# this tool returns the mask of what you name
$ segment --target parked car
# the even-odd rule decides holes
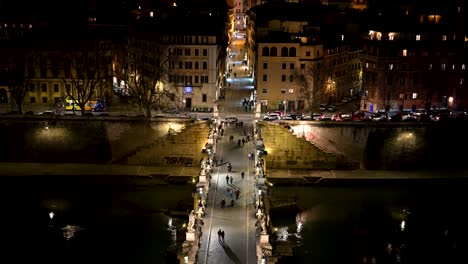
[[[321,113],[313,113],[312,116],[312,120],[318,121],[322,120],[323,114]]]
[[[236,123],[238,120],[236,116],[226,116],[223,120],[222,118],[222,122],[225,123]]]
[[[378,112],[380,113],[376,113],[372,115],[371,120],[374,121],[387,121],[387,115],[383,112]]]
[[[351,113],[337,113],[332,116],[332,121],[350,121],[352,120],[351,115]]]
[[[326,107],[326,105],[324,104],[320,104],[319,107],[320,112],[321,111],[325,111]]]
[[[330,105],[327,107],[327,111],[332,112],[336,111],[335,110],[335,106],[334,105]]]
[[[284,118],[284,120],[300,120],[302,115],[299,113],[288,113]]]
[[[267,121],[271,121],[280,120],[281,118],[281,116],[277,113],[268,113],[268,114],[264,116],[263,120]]]

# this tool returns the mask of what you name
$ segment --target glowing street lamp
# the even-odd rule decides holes
[[[50,219],[52,220],[54,217],[55,215],[52,211],[48,214]]]

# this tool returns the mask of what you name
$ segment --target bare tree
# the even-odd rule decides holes
[[[18,48],[13,48],[9,62],[7,67],[8,71],[8,89],[12,98],[15,102],[18,110],[18,114],[23,114],[23,101],[29,90],[30,81],[34,76],[34,64],[35,60],[33,56],[29,57],[30,51],[28,51],[22,47],[16,47]]]
[[[378,98],[382,103],[383,107],[384,105],[385,112],[388,118],[388,112],[390,109],[392,100],[396,97],[399,91],[396,87],[397,79],[396,80],[396,75],[390,72],[388,72],[384,74],[384,77],[382,81],[385,82],[380,84],[377,89],[378,93]]]
[[[324,87],[322,82],[323,76],[323,72],[316,64],[312,64],[304,69],[295,70],[293,75],[296,86],[299,88],[299,98],[303,100],[307,104],[307,108],[310,112],[311,116],[314,110],[318,109],[320,103],[323,98],[324,92]]]
[[[177,91],[174,82],[187,82],[181,79],[185,76],[172,76],[172,69],[180,64],[176,59],[177,55],[174,48],[166,44],[155,41],[138,40],[131,37],[127,47],[126,68],[122,73],[121,79],[126,80],[126,86],[131,96],[136,102],[141,112],[147,117],[151,117],[153,109],[159,112],[172,107],[177,108],[181,106],[176,103],[181,100],[175,100],[177,96]]]
[[[78,50],[72,51],[65,55],[64,68],[61,78],[65,86],[67,96],[80,107],[82,115],[86,110],[86,105],[96,94],[98,90],[102,88],[104,80],[112,78],[110,60],[110,45],[107,41],[91,40],[86,40]]]

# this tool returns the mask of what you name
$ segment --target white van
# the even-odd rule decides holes
[[[225,117],[222,121],[224,123],[236,123],[238,120],[236,116],[229,116]]]

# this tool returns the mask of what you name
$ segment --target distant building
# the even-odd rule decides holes
[[[129,41],[126,46],[127,52],[127,63],[122,64],[126,73],[131,74],[131,66],[130,59],[132,46],[136,43],[145,49],[149,69],[145,72],[150,72],[155,69],[150,63],[155,59],[152,52],[155,46],[164,45],[168,51],[167,64],[161,65],[161,69],[167,76],[161,85],[175,87],[172,107],[190,110],[195,108],[212,109],[214,101],[218,100],[220,88],[223,86],[227,39],[226,38],[227,8],[224,13],[219,11],[222,7],[205,7],[200,6],[189,14],[181,15],[180,11],[175,7],[167,9],[163,8],[158,9],[154,8],[149,11],[142,8],[141,15],[130,28]],[[114,81],[118,84],[127,82],[124,78]],[[143,76],[149,82],[152,76]]]
[[[467,68],[466,44],[468,40],[468,33],[466,29],[466,7],[464,1],[413,1],[412,3],[398,6],[387,3],[387,6],[377,1],[369,13],[369,27],[368,34],[363,44],[363,82],[365,93],[361,105],[362,109],[373,112],[388,109],[400,110],[407,109],[420,109],[439,108],[462,109],[468,106]]]
[[[306,5],[294,3],[272,3],[256,6],[248,12],[246,39],[247,43],[247,65],[252,68],[258,99],[264,109],[272,110],[303,111],[317,110],[320,103],[336,104],[346,97],[361,93],[361,86],[359,56],[360,49],[352,48],[346,40],[344,30],[340,25],[339,10],[321,5]]]

